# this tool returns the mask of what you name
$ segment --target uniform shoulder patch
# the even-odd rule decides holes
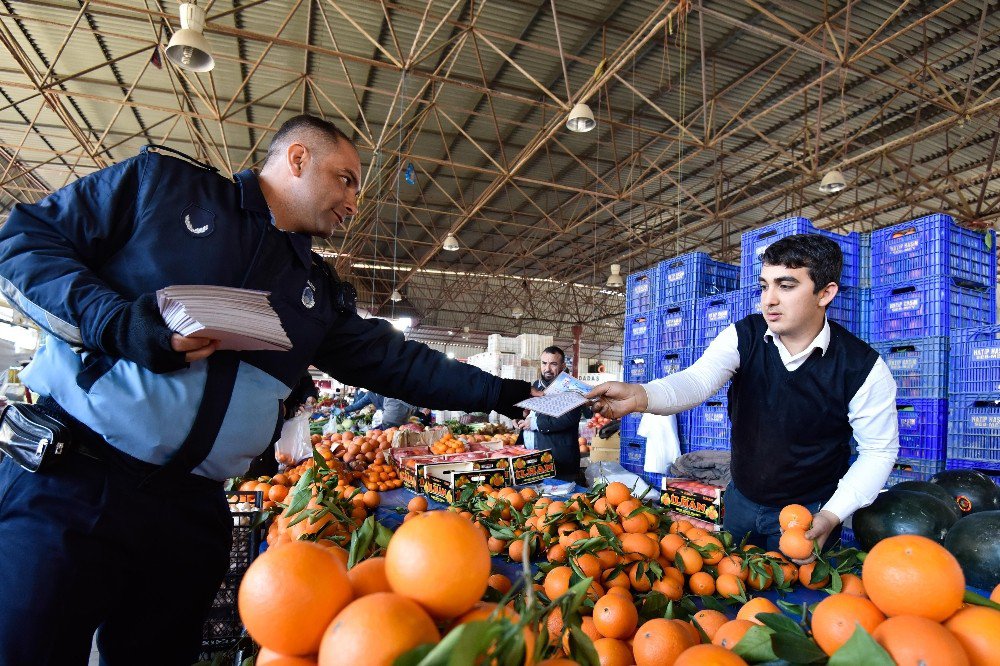
[[[195,204],[189,204],[181,213],[181,222],[189,234],[196,237],[206,237],[212,234],[215,229],[215,214],[212,212]]]

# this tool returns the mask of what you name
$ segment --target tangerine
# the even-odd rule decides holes
[[[763,597],[755,597],[747,601],[740,609],[737,613],[737,619],[745,619],[756,624],[762,625],[763,623],[756,616],[761,613],[781,614],[781,610],[771,601]]]
[[[373,557],[356,564],[347,572],[355,598],[378,592],[392,592],[385,571],[385,557]]]
[[[323,636],[319,651],[319,666],[339,666],[343,664],[365,664],[369,666],[391,666],[399,656],[422,644],[439,642],[440,635],[432,619],[423,608],[411,599],[395,593],[379,592],[362,597],[352,602],[333,619]]]
[[[633,662],[633,658],[632,651],[626,642],[617,639],[604,637],[594,641],[594,647],[599,659],[600,666],[631,666]]]
[[[819,602],[813,611],[812,622],[812,630],[814,639],[827,655],[831,655],[847,642],[854,633],[859,624],[869,635],[886,619],[882,611],[868,599],[845,593],[834,594]]]
[[[714,637],[722,626],[730,621],[725,614],[715,610],[706,609],[700,611],[693,616],[692,621],[696,623],[706,635],[710,641],[713,641]]]
[[[732,649],[755,624],[749,620],[737,618],[726,623],[719,627],[712,640],[712,644],[728,649]]]
[[[886,619],[873,631],[872,638],[884,648],[899,666],[920,666],[924,665],[945,666],[969,666],[969,660],[962,645],[956,636],[940,624],[926,618],[912,615],[900,615]]]
[[[673,621],[657,617],[646,622],[636,631],[632,646],[634,661],[637,666],[670,666],[682,652],[693,645],[691,638],[686,630]]]
[[[945,622],[944,626],[956,637],[963,647],[972,666],[986,666],[996,663],[997,655],[1000,655],[1000,611],[980,606],[971,606],[961,609]]]
[[[815,583],[811,582],[815,568],[819,561],[813,561],[800,567],[798,573],[798,579],[805,588],[815,590],[823,588],[829,584],[830,576],[828,575],[821,580]]]
[[[708,596],[715,593],[716,587],[715,581],[709,573],[701,571],[692,574],[688,581],[689,588],[695,594]]]
[[[915,535],[897,535],[882,540],[871,549],[863,564],[862,579],[867,595],[886,616],[905,615],[916,615],[940,622],[954,614],[962,606],[965,589],[965,577],[957,560],[945,547],[926,537]]]
[[[800,504],[792,504],[784,507],[779,514],[779,525],[783,531],[787,531],[789,528],[798,526],[806,530],[812,527],[812,514],[807,507]]]
[[[728,650],[719,646],[708,644],[694,646],[688,649],[674,662],[674,666],[747,666],[747,662]]]
[[[779,545],[780,551],[791,559],[795,560],[808,559],[813,553],[814,541],[805,537],[806,531],[803,527],[793,526],[785,530],[780,538]]]
[[[613,482],[608,484],[605,490],[605,499],[612,507],[616,507],[620,504],[632,498],[631,491],[624,483],[618,482]]]
[[[623,639],[632,637],[635,633],[638,622],[638,612],[631,598],[627,599],[617,594],[606,594],[597,600],[593,609],[593,617],[596,629],[605,637]]]
[[[258,653],[254,662],[255,666],[317,666],[316,656],[306,656],[306,657],[282,655],[267,648],[261,648]]]

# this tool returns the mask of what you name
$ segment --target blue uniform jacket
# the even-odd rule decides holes
[[[254,172],[238,172],[234,183],[203,166],[145,149],[139,155],[74,182],[33,205],[16,205],[0,232],[0,287],[10,303],[44,329],[43,344],[22,377],[34,391],[47,395],[121,451],[149,463],[164,464],[196,426],[213,440],[211,452],[194,473],[216,479],[242,474],[268,444],[279,418],[279,405],[311,363],[348,385],[363,385],[378,392],[437,408],[484,411],[495,407],[501,393],[501,380],[405,338],[382,319],[362,319],[342,297],[341,285],[312,250],[310,237],[276,229]],[[271,291],[271,302],[294,346],[290,351],[221,352],[173,373],[155,374],[102,348],[102,334],[110,319],[131,300],[169,285],[206,284]],[[213,361],[229,368],[228,375],[209,369]]]

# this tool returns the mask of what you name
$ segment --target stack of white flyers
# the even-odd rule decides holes
[[[515,405],[554,417],[558,417],[589,402],[584,396],[592,387],[562,371],[548,386],[541,397],[533,397],[520,402]]]
[[[175,285],[157,291],[158,307],[168,328],[181,335],[214,339],[220,342],[218,349],[240,351],[263,350],[288,351],[293,346],[268,300],[269,292],[207,285]]]

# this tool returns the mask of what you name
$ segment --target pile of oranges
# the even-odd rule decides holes
[[[466,442],[462,439],[456,438],[450,431],[430,447],[432,453],[436,455],[440,455],[458,453],[463,453],[467,451]]]

